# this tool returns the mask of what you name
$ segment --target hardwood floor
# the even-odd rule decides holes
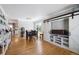
[[[6,55],[72,55],[76,54],[72,52],[65,49],[59,47],[51,44],[43,40],[40,40],[32,38],[31,40],[26,40],[25,38],[21,38],[16,36],[15,35],[12,39],[11,43],[6,53]]]

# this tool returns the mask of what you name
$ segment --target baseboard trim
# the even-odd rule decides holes
[[[69,48],[64,47],[57,44],[48,40],[45,39],[43,40],[51,44],[58,46],[58,47],[66,49],[78,55],[79,55],[79,53],[74,51],[75,50],[73,50]]]

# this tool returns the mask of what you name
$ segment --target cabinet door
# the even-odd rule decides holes
[[[79,53],[79,15],[75,16],[74,16],[73,20],[70,16],[69,21],[69,30],[70,34],[69,39],[69,43],[70,49],[74,51],[75,52]]]

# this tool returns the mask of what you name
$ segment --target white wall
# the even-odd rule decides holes
[[[34,21],[34,28],[36,31],[37,25],[41,25],[41,30],[43,27],[43,20],[39,19],[40,20]]]
[[[34,25],[32,21],[25,21],[19,20],[19,28],[23,27],[28,30],[34,29]]]
[[[51,25],[52,29],[64,29],[64,20],[63,19],[59,19],[59,20],[52,21],[52,25],[51,23],[52,27]]]
[[[70,16],[69,21],[69,33],[70,31],[69,41],[70,45],[69,45],[71,50],[75,51],[75,52],[79,53],[79,14],[78,16],[74,16],[74,18],[73,20]]]
[[[41,27],[41,31],[43,34],[44,30],[44,26],[43,22],[36,22],[38,23],[34,23],[34,29],[37,30],[37,26],[40,26]]]
[[[48,22],[44,23],[44,40],[48,40],[46,41],[50,40],[50,34],[49,33],[51,29],[51,22]]]

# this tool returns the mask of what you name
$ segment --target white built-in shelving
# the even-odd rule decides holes
[[[9,30],[11,29],[8,27],[7,20],[5,17],[5,16],[1,10],[0,8],[0,54],[3,55],[5,54],[7,50],[11,40],[11,32]],[[6,32],[6,30],[7,30],[7,31]]]

